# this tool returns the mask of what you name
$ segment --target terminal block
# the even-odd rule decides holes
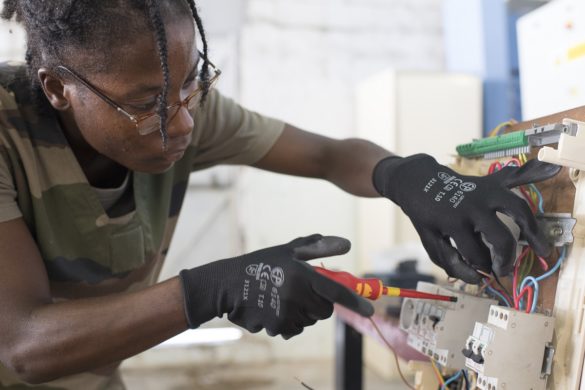
[[[462,352],[466,359],[466,366],[478,374],[477,388],[484,390],[500,390],[521,389],[542,390],[546,389],[547,379],[551,372],[554,350],[552,346],[552,340],[555,318],[540,314],[531,314],[495,305],[489,308],[489,316],[486,323],[480,322],[476,323],[472,335],[468,339]]]
[[[432,358],[445,367],[458,370],[465,368],[465,358],[461,353],[461,349],[465,344],[467,337],[471,333],[476,322],[486,321],[488,316],[490,306],[498,303],[492,299],[470,295],[460,291],[425,282],[418,282],[417,291],[455,296],[458,298],[457,302],[447,302],[408,298],[403,301],[400,317],[400,327],[408,333],[407,341],[410,346],[422,353]]]
[[[561,123],[554,123],[541,126],[536,124],[532,128],[522,131],[518,131],[497,136],[478,139],[470,143],[459,145],[456,148],[458,155],[463,157],[474,158],[494,159],[517,155],[521,153],[530,153],[533,147],[539,147],[553,144],[560,143],[568,137],[573,139],[577,136],[581,122],[566,119]],[[554,154],[547,147],[548,155]]]

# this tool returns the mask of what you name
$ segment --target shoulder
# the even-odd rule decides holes
[[[0,62],[0,96],[3,100],[7,100],[7,94],[11,97],[14,103],[23,99],[22,103],[26,103],[30,102],[30,84],[26,69],[26,64],[19,62]]]

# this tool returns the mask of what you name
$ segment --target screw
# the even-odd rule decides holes
[[[512,323],[511,326],[511,328],[515,328],[516,327],[516,323]]]
[[[563,231],[562,227],[557,225],[552,227],[551,228],[549,232],[551,236],[558,237],[559,237],[563,235]]]
[[[492,352],[494,351],[490,350],[487,352],[488,356],[490,356],[494,353]]]

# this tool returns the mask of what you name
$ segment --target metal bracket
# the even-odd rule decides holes
[[[571,213],[547,213],[536,215],[537,222],[539,230],[543,232],[549,244],[553,246],[559,247],[569,243],[572,243],[574,238],[572,232],[573,229],[576,223],[576,219],[572,218]],[[527,245],[526,240],[519,240],[520,245]]]
[[[577,123],[555,123],[542,126],[535,125],[534,127],[525,131],[525,134],[528,138],[530,145],[535,147],[551,144],[558,143],[560,139],[561,134],[567,134],[571,136],[576,136],[578,128]]]
[[[541,378],[543,379],[551,375],[552,374],[552,370],[553,360],[555,352],[555,348],[553,344],[551,343],[547,343],[545,347],[544,355],[543,364],[541,372]]]

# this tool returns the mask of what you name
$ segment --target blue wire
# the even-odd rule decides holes
[[[539,281],[549,277],[557,271],[560,267],[566,255],[566,246],[563,246],[561,253],[557,262],[551,269],[544,274],[536,278],[537,281]]]
[[[498,297],[504,302],[507,307],[511,307],[510,303],[508,302],[507,298],[503,297],[505,296],[490,286],[487,286],[486,289],[490,292]]]
[[[537,279],[532,276],[528,276],[526,277],[525,277],[520,286],[519,292],[522,291],[528,282],[532,282],[534,291],[533,296],[532,306],[531,309],[531,313],[534,313],[536,309],[537,302],[539,291],[539,284]],[[522,306],[522,301],[521,304]]]
[[[529,184],[530,188],[535,192],[539,201],[538,202],[538,208],[540,213],[544,213],[543,204],[544,200],[542,195],[541,193],[533,183]]]
[[[465,383],[465,386],[466,390],[470,390],[470,383],[469,378],[467,372],[467,370],[463,369],[461,371],[463,375]]]
[[[527,276],[522,282],[520,286],[520,291],[525,287],[526,282],[532,282],[534,287],[533,303],[531,312],[534,312],[536,308],[536,303],[538,292],[539,287],[538,282],[549,277],[557,271],[560,267],[566,256],[567,247],[563,246],[559,257],[556,264],[544,274],[540,276],[535,278],[531,276]]]
[[[462,370],[460,371],[459,371],[454,375],[445,381],[446,382],[442,385],[441,390],[446,390],[448,385],[459,379],[459,378],[462,374]]]

